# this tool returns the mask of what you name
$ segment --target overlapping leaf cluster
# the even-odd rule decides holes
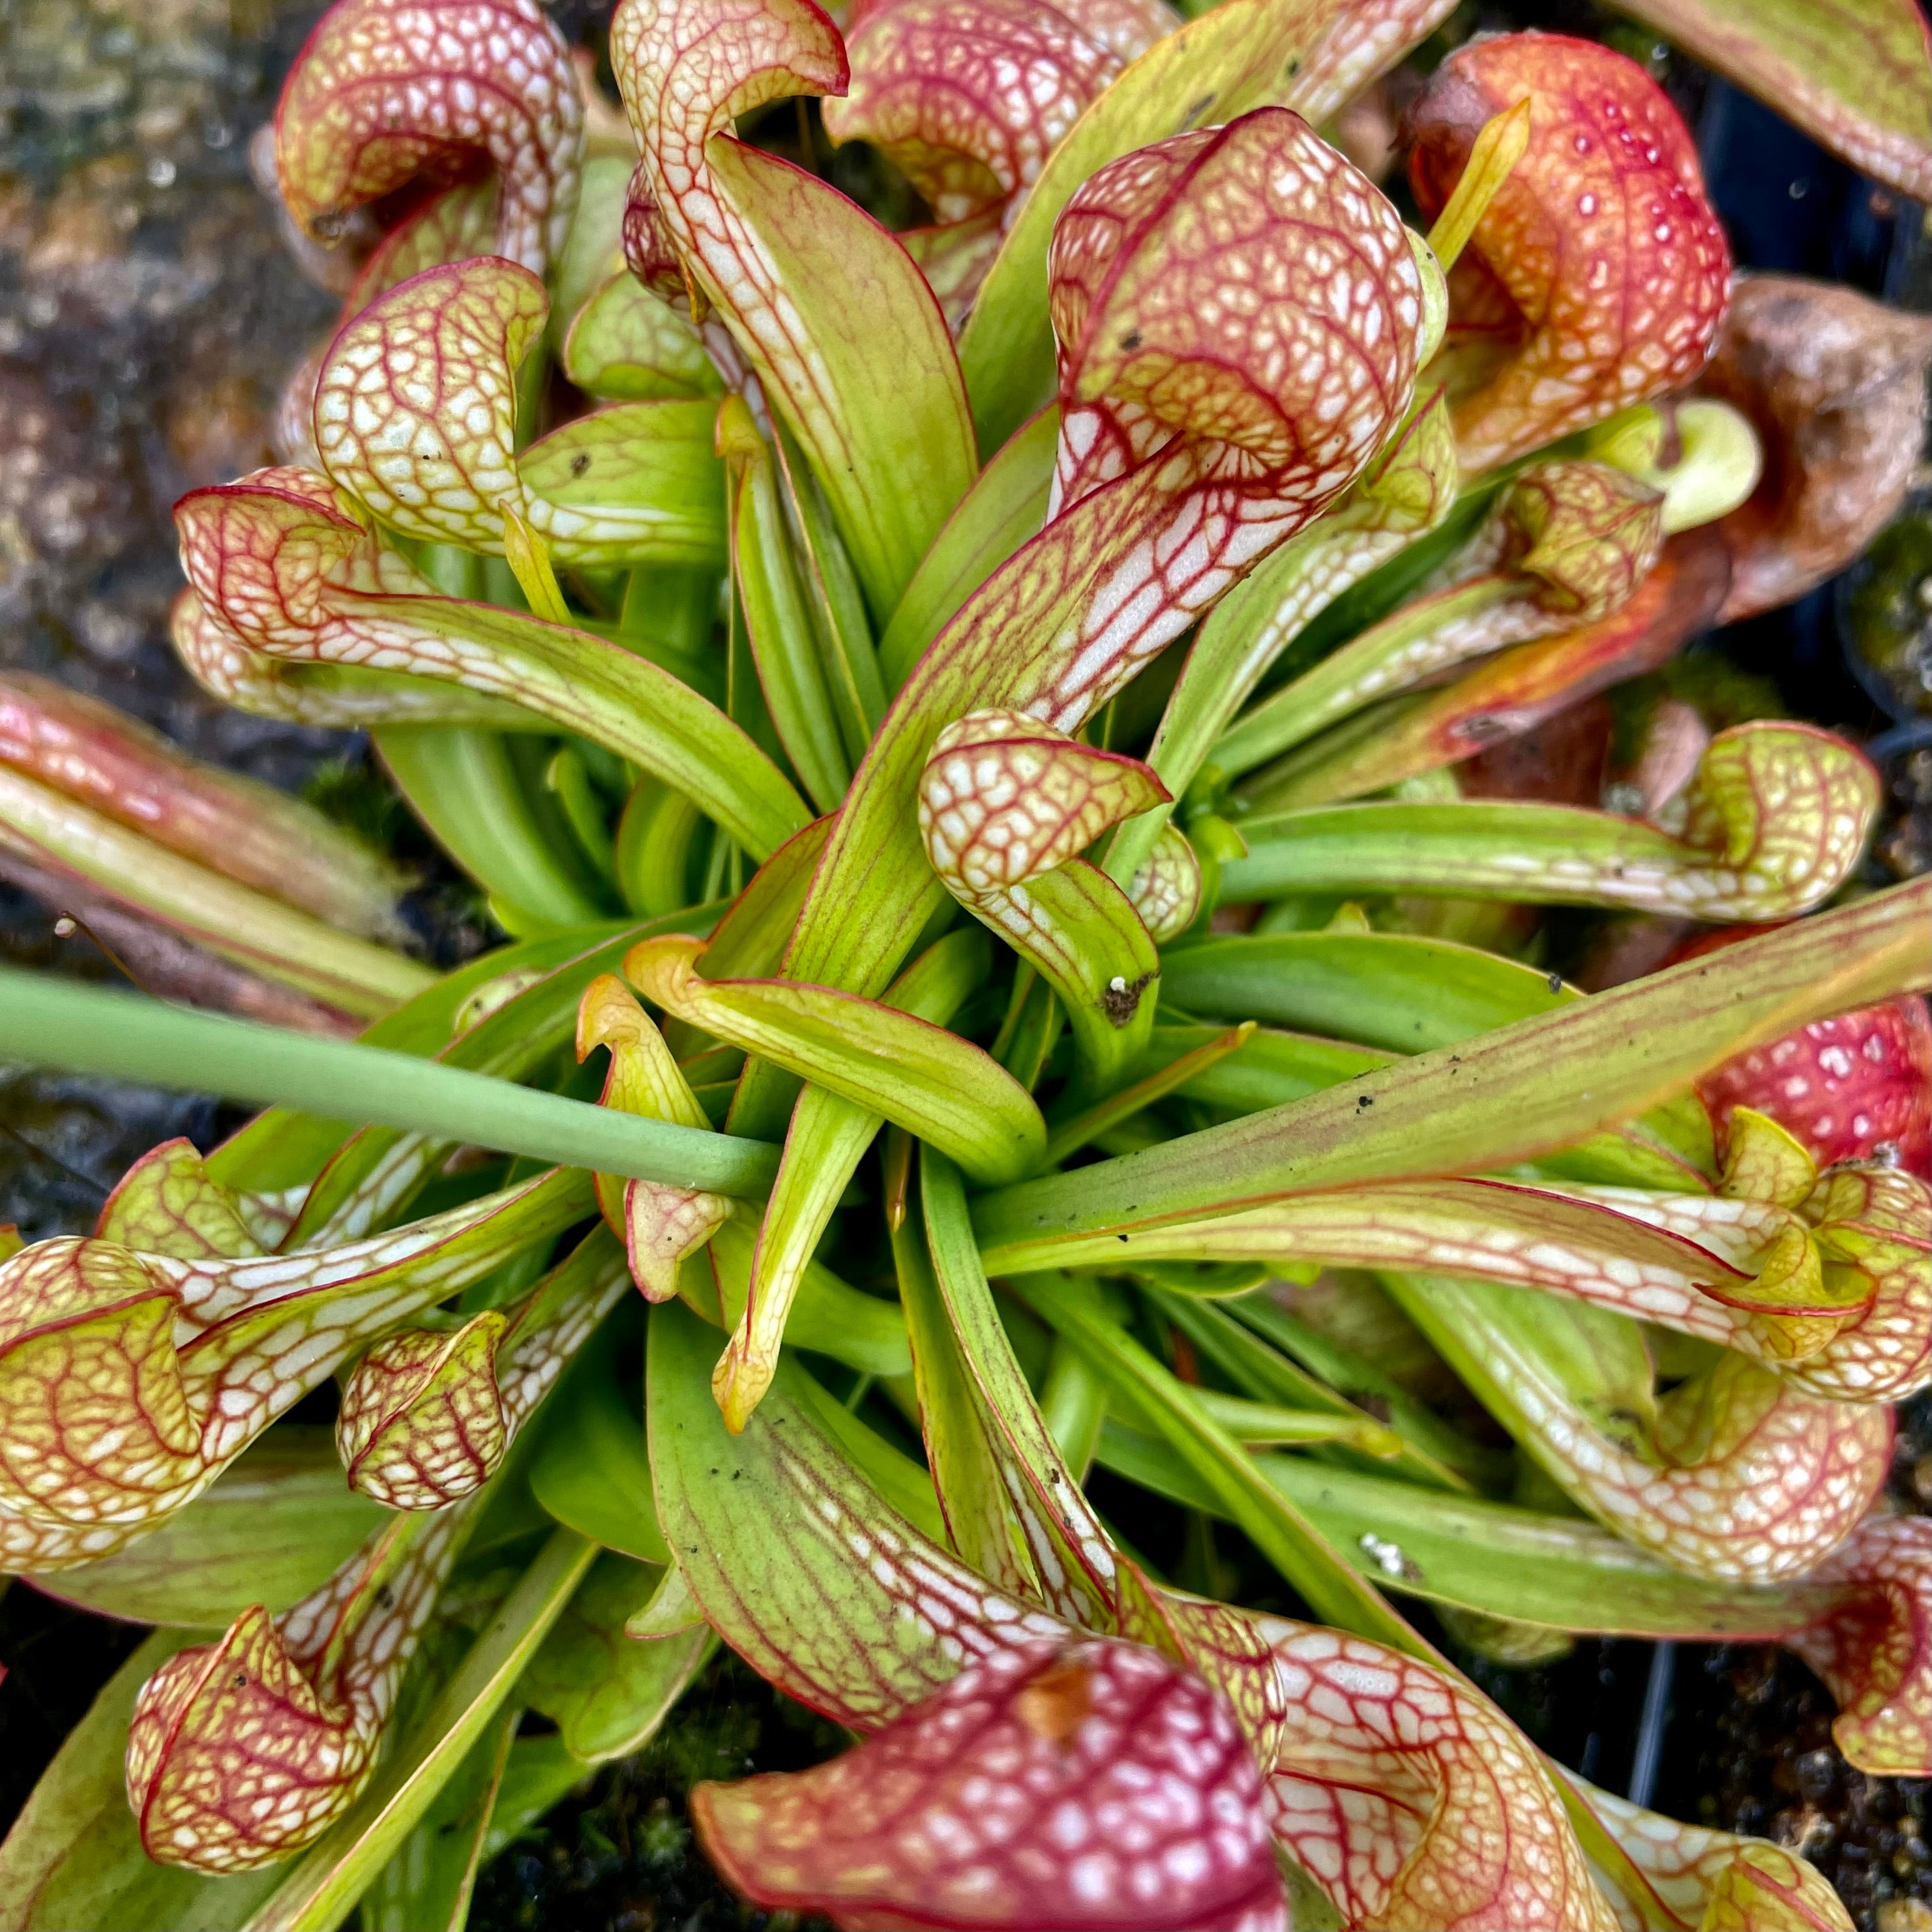
[[[1801,1858],[1642,1810],[1544,1759],[1397,1606],[1415,1600],[1477,1650],[1545,1655],[1576,1631],[1777,1639],[1826,1682],[1846,1756],[1874,1772],[1932,1771],[1932,1539],[1882,1502],[1894,1402],[1932,1376],[1923,886],[1861,892],[1878,778],[1856,748],[1808,724],[1656,711],[1612,809],[1464,787],[1455,768],[1853,554],[1904,482],[1828,488],[1820,409],[1915,418],[1927,333],[1838,291],[1733,277],[1685,130],[1642,70],[1600,46],[1523,34],[1455,50],[1405,116],[1408,184],[1427,236],[1319,130],[1439,25],[1443,0],[1232,0],[1185,22],[1156,0],[874,0],[836,23],[807,0],[622,0],[609,43],[622,124],[530,0],[337,0],[291,73],[275,134],[288,212],[323,239],[373,208],[385,232],[285,404],[281,465],[184,498],[176,647],[212,692],[267,716],[367,729],[402,796],[484,893],[510,944],[440,978],[405,956],[391,873],[302,808],[260,799],[59,690],[21,678],[0,689],[0,840],[26,862],[170,927],[321,1038],[21,982],[6,1050],[277,1102],[207,1157],[172,1142],[136,1164],[88,1236],[0,1261],[0,1562],[77,1603],[161,1625],[82,1723],[0,1852],[0,1910],[20,1925],[460,1924],[484,1852],[661,1724],[719,1640],[864,1741],[826,1767],[697,1793],[706,1849],[754,1899],[859,1924],[1280,1926],[1516,1927],[1839,1926],[1843,1907]],[[1095,1468],[1239,1534],[1306,1622],[1180,1589],[1089,1501]],[[754,136],[772,104],[816,95],[831,140],[866,142],[904,174],[933,219],[901,236]],[[1701,920],[1726,940],[1586,996],[1534,961],[1543,904],[1633,914],[1663,952]],[[1827,79],[1795,111],[1858,156],[1917,178],[1919,148]],[[1793,408],[1792,309],[1841,331],[1858,377]],[[1656,5],[1706,53],[1734,10]],[[1782,13],[1738,63],[1748,81],[1784,58]],[[334,1379],[334,1431],[289,1418]]]

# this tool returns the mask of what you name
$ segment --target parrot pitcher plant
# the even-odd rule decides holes
[[[438,973],[403,916],[409,878],[313,810],[200,765],[107,708],[24,674],[0,678],[0,870],[157,939],[141,994],[9,972],[0,981],[0,1053],[214,1094],[261,1110],[212,1148],[170,1141],[135,1164],[86,1234],[0,1247],[0,1564],[68,1602],[154,1627],[74,1733],[0,1850],[0,1923],[30,1927],[462,1925],[484,1852],[673,1717],[719,1642],[856,1741],[818,1768],[697,1788],[691,1814],[718,1871],[756,1905],[863,1927],[1849,1928],[1844,1904],[1797,1851],[1649,1811],[1544,1754],[1469,1673],[1592,1633],[1781,1643],[1828,1689],[1844,1756],[1875,1775],[1932,1776],[1932,1525],[1887,1501],[1894,1405],[1932,1381],[1925,882],[1881,886],[1866,859],[1884,788],[1857,746],[1801,720],[1679,721],[1634,784],[1561,797],[1486,794],[1466,762],[1847,562],[1906,486],[1890,449],[1859,479],[1818,418],[1910,412],[1932,333],[1845,292],[1736,275],[1686,128],[1646,71],[1607,46],[1532,32],[1442,45],[1450,0],[620,0],[608,43],[622,118],[535,0],[335,0],[288,74],[272,138],[288,221],[343,256],[344,314],[290,378],[274,465],[183,497],[175,647],[212,697],[267,718],[358,730],[502,939]],[[1633,1],[1744,80],[1780,71],[1786,13]],[[1399,202],[1329,141],[1336,115],[1408,62]],[[1918,148],[1828,64],[1800,116],[1911,173]],[[1612,918],[1655,928],[1657,970],[1584,992],[1563,968]],[[897,233],[819,172],[848,143],[890,183]],[[1430,1370],[1406,1381],[1350,1342],[1372,1320]],[[1165,1523],[1227,1560],[1177,1560]]]

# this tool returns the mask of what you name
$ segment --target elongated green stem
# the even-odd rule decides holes
[[[623,812],[614,844],[613,862],[618,884],[628,904],[648,918],[663,916],[686,902],[691,848],[704,821],[696,805],[687,796],[648,777],[640,782]]]
[[[1273,1346],[1246,1333],[1222,1307],[1151,1289],[1148,1298],[1202,1356],[1211,1361],[1252,1400],[1272,1406],[1358,1423],[1370,1419],[1364,1408]],[[1474,1492],[1477,1485],[1457,1464],[1468,1460],[1466,1447],[1460,1450],[1454,1432],[1418,1402],[1383,1398],[1382,1411],[1394,1440],[1387,1451],[1396,1457],[1394,1472],[1412,1483],[1436,1490]]]
[[[422,729],[399,725],[371,732],[378,756],[413,812],[458,866],[489,893],[520,932],[582,923],[596,917],[598,908],[580,870],[568,866],[545,838],[518,778],[508,741],[502,732],[465,725]],[[416,560],[426,576],[451,597],[475,599],[486,596],[485,559],[451,544],[425,544]],[[290,666],[289,673],[331,670],[334,666]]]
[[[1364,532],[1352,505],[1298,536],[1223,601],[1204,622],[1146,757],[1176,800],[1182,797],[1262,676],[1315,612],[1404,544],[1408,533]],[[1108,850],[1106,869],[1118,884],[1128,886],[1174,808],[1172,803],[1154,807],[1120,828]]]
[[[1504,1487],[1511,1472],[1509,1453],[1473,1442],[1438,1417],[1389,1376],[1301,1322],[1264,1294],[1239,1298],[1227,1304],[1227,1312],[1342,1394],[1358,1402],[1377,1403],[1399,1434],[1415,1444],[1439,1465],[1480,1487]]]
[[[992,457],[935,540],[886,626],[878,646],[880,670],[887,689],[896,693],[929,644],[970,593],[1024,542],[1039,532],[1046,517],[1060,415],[1056,406],[1046,408],[1016,431]]]
[[[1504,1503],[1450,1497],[1380,1474],[1344,1470],[1293,1455],[1263,1454],[1254,1460],[1269,1481],[1295,1502],[1337,1547],[1362,1549],[1394,1591],[1553,1628],[1663,1636],[1771,1637],[1828,1609],[1842,1584],[1804,1581],[1784,1585],[1716,1584],[1686,1576],[1600,1526],[1582,1518],[1540,1514]],[[1183,1504],[1225,1516],[1222,1500],[1164,1442],[1110,1422],[1099,1451],[1100,1466]]]
[[[1178,801],[1212,754],[1230,772],[1246,768],[1219,760],[1220,742],[1261,680],[1315,618],[1388,562],[1418,544],[1455,507],[1456,468],[1445,402],[1439,392],[1420,406],[1340,507],[1292,539],[1219,604],[1204,623],[1148,753],[1148,763]],[[1120,829],[1107,853],[1106,870],[1124,888],[1150,854],[1172,806],[1147,811]]]
[[[615,640],[679,676],[716,703],[723,694],[722,678],[718,675],[710,647],[719,607],[719,578],[717,572],[704,569],[662,566],[640,568],[628,574]]]
[[[554,796],[584,857],[602,877],[614,878],[614,844],[601,802],[593,789],[581,754],[566,745],[552,754],[544,770],[544,790]]]
[[[770,1189],[778,1150],[766,1144],[622,1114],[412,1056],[172,1006],[141,997],[10,969],[0,969],[0,1058],[220,1095],[244,1103],[290,1105],[316,1114],[434,1134],[551,1162],[757,1198]]]
[[[1684,794],[1685,824],[1682,836],[1616,814],[1525,801],[1367,802],[1310,808],[1247,820],[1248,856],[1224,865],[1221,886],[1230,898],[1330,890],[1375,890],[1480,896],[1490,891],[1528,902],[1600,904],[1768,924],[1810,909],[1837,890],[1858,859],[1879,799],[1872,768],[1851,746],[1814,728],[1762,722],[1732,729],[1712,742]]]
[[[1400,1452],[1402,1442],[1394,1431],[1367,1416],[1352,1419],[1320,1411],[1292,1408],[1253,1401],[1206,1388],[1196,1391],[1202,1411],[1244,1445],[1268,1446],[1342,1444],[1386,1460]]]

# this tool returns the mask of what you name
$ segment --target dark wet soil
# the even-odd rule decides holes
[[[285,370],[331,322],[335,299],[292,273],[244,157],[320,0],[14,0],[0,9],[0,664],[50,672],[156,724],[192,751],[310,795],[368,831],[395,834],[424,878],[414,908],[426,950],[453,960],[486,938],[472,896],[394,816],[356,740],[254,721],[206,700],[174,664],[163,625],[178,582],[167,511],[180,492],[268,460],[267,418]],[[1678,1647],[1659,1752],[1655,1802],[1678,1816],[1778,1839],[1819,1863],[1864,1928],[1932,1927],[1928,1785],[1852,1772],[1829,1744],[1830,1701],[1803,1666],[1768,1646]],[[638,1757],[606,1768],[481,1875],[470,1922],[484,1931],[776,1926],[722,1889],[694,1846],[685,1807],[693,1781],[806,1765],[838,1747],[840,1738],[726,1658],[713,1666],[659,1740]],[[1700,132],[1714,194],[1745,261],[1841,279],[1932,308],[1932,260],[1897,236],[1888,202],[1769,114],[1680,61],[1660,61],[1663,76]],[[1898,877],[1932,866],[1932,754],[1912,738],[1927,703],[1910,639],[1880,657],[1910,664],[1904,679],[1847,664],[1831,589],[1706,646],[1701,679],[1768,678],[1763,699],[1877,741],[1895,802],[1874,872]],[[140,1151],[176,1133],[208,1145],[226,1124],[212,1102],[108,1083],[0,1070],[0,1214],[31,1238],[86,1228],[112,1182]],[[0,1594],[0,1826],[12,1818],[47,1756],[140,1634],[67,1610],[17,1584]],[[1470,1663],[1532,1736],[1601,1784],[1626,1789],[1654,1652],[1643,1642],[1582,1641],[1562,1663],[1526,1672]],[[84,935],[56,938],[50,909],[0,882],[0,957],[102,978],[118,968]],[[1486,0],[1461,10],[1450,31],[1535,24],[1608,36],[1641,58],[1654,44],[1582,0]],[[1198,1526],[1178,1520],[1145,1543],[1185,1572],[1227,1564],[1258,1602],[1268,1585]],[[1932,1508],[1932,1406],[1921,1397],[1903,1429],[1893,1492],[1905,1508]],[[554,0],[566,32],[594,38],[611,0]]]
[[[758,1932],[758,1928],[822,1925],[822,1920],[759,1912],[724,1887],[698,1850],[687,1816],[686,1794],[700,1780],[739,1779],[754,1772],[802,1769],[838,1751],[848,1740],[842,1731],[774,1693],[728,1652],[716,1658],[679,1707],[678,1720],[640,1754],[602,1770],[584,1790],[551,1813],[539,1832],[502,1854],[480,1876],[468,1922],[472,1932],[539,1932],[539,1928],[599,1928],[616,1932]]]

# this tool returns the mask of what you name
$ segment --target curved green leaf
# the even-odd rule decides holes
[[[488,1831],[520,1712],[507,1708],[482,1733],[409,1836],[377,1875],[359,1904],[361,1932],[463,1932],[477,1874],[484,1858]]]
[[[826,682],[812,614],[808,606],[794,534],[781,504],[776,459],[742,400],[733,398],[719,411],[722,437],[730,472],[730,536],[734,576],[742,604],[746,628],[764,697],[778,737],[809,798],[821,814],[836,809],[850,780],[850,767]]]
[[[412,667],[430,675],[467,674],[650,771],[693,797],[707,814],[760,859],[807,824],[809,816],[783,775],[731,720],[681,680],[646,659],[590,633],[488,604],[436,597],[364,597],[344,591],[335,595],[347,620],[412,639]]]
[[[264,1434],[196,1503],[125,1550],[44,1579],[38,1586],[62,1599],[108,1616],[205,1630],[224,1628],[250,1606],[260,1603],[279,1611],[319,1587],[378,1526],[385,1514],[376,1503],[346,1487],[330,1428],[286,1424]]]
[[[746,1300],[742,1319],[714,1376],[714,1388],[730,1426],[740,1426],[770,1383],[794,1298],[805,1284],[812,1257],[860,1160],[883,1123],[883,1115],[826,1087],[811,1085],[799,1096],[746,1282]],[[884,1004],[942,1028],[988,971],[990,950],[982,935],[966,928],[945,936],[926,950],[887,990]]]
[[[1341,0],[1229,0],[1152,46],[1093,102],[1056,148],[1032,186],[981,286],[960,342],[959,355],[982,451],[991,454],[1054,392],[1054,341],[1046,307],[1046,257],[1056,219],[1076,189],[1100,168],[1125,154],[1189,130],[1230,122],[1253,107],[1278,102],[1319,121],[1430,30],[1448,5],[1424,5],[1401,10],[1392,33],[1362,34],[1354,51],[1373,53],[1366,71],[1352,65],[1344,76],[1323,46],[1333,30],[1338,47],[1352,40],[1360,26]]]
[[[1573,1003],[1582,996],[1554,976],[1456,942],[1406,934],[1325,931],[1251,936],[1223,935],[1169,950],[1163,957],[1163,997],[1169,1004],[1188,1012],[1258,1022],[1402,1053],[1418,1052]]]
[[[1045,524],[1060,418],[1056,404],[1041,410],[1016,431],[992,457],[934,540],[881,634],[878,650],[880,670],[887,688],[896,692],[925,650],[970,593]]]
[[[650,1596],[656,1574],[643,1566],[608,1552],[595,1564],[523,1673],[518,1694],[556,1724],[565,1747],[577,1760],[593,1764],[639,1750],[653,1736],[709,1656],[716,1640],[701,1624],[671,1636],[641,1642],[626,1637],[626,1622]]]
[[[958,1668],[957,1640],[980,1641],[978,1613],[985,1597],[1002,1595],[938,1549],[918,1550],[912,1535],[936,1542],[944,1535],[928,1479],[874,1437],[866,1473],[874,1476],[882,1459],[903,1466],[890,1492],[854,1467],[852,1436],[870,1435],[792,1364],[782,1364],[772,1390],[740,1435],[729,1433],[706,1389],[711,1342],[705,1328],[679,1303],[653,1307],[647,1360],[647,1416],[659,1514],[682,1574],[714,1629],[769,1680],[843,1724],[868,1728],[950,1678]],[[1041,1612],[1036,1634],[1057,1636],[1065,1624]],[[932,1591],[947,1634],[943,1636],[922,1595]],[[902,1568],[909,1555],[921,1558],[917,1588]]]
[[[686,278],[722,311],[774,408],[799,440],[826,494],[874,614],[883,621],[977,468],[962,380],[938,303],[902,245],[854,203],[811,174],[730,136],[731,117],[748,104],[836,87],[844,70],[842,46],[823,16],[772,12],[756,25],[704,8],[627,6],[613,23],[610,62],[642,149],[641,182],[662,238],[675,247]]]
[[[1798,1581],[1770,1587],[1718,1584],[1687,1576],[1600,1525],[1579,1517],[1545,1516],[1502,1503],[1447,1496],[1384,1477],[1322,1466],[1300,1456],[1265,1454],[1254,1459],[1268,1480],[1294,1501],[1339,1548],[1360,1550],[1392,1592],[1561,1630],[1709,1641],[1772,1639],[1828,1612],[1849,1593],[1842,1583]],[[1102,1466],[1184,1504],[1225,1515],[1225,1504],[1179,1456],[1159,1440],[1110,1421],[1098,1452]]]
[[[621,1555],[660,1566],[671,1560],[656,1518],[641,1422],[627,1406],[615,1381],[608,1351],[587,1352],[555,1404],[529,1473],[531,1489],[537,1500],[557,1522]]]
[[[524,512],[533,530],[570,562],[587,566],[718,567],[724,561],[723,476],[714,442],[717,405],[704,398],[644,400],[615,404],[576,418],[530,444],[518,458],[517,472],[531,495]]]
[[[698,1027],[870,1110],[940,1147],[982,1180],[1014,1178],[1037,1166],[1043,1156],[1046,1127],[1031,1096],[977,1046],[892,1006],[836,989],[784,980],[705,980],[694,970],[703,948],[679,940],[649,940],[627,956],[625,973],[644,996]]]
[[[1613,989],[1362,1076],[1343,1087],[1074,1172],[1025,1182],[985,1196],[974,1218],[982,1244],[1079,1236],[1100,1226],[1120,1231],[1192,1212],[1230,1210],[1275,1196],[1378,1179],[1475,1172],[1525,1160],[1591,1135],[1604,1121],[1630,1118],[1724,1060],[1815,1018],[1918,988],[1930,978],[1923,941],[1932,881],[1916,881]]]
[[[597,397],[612,400],[649,400],[717,394],[722,385],[691,323],[622,269],[592,293],[570,322],[561,360],[564,373],[574,385]]]
[[[1526,800],[1373,801],[1304,808],[1243,821],[1248,855],[1223,863],[1221,890],[1229,900],[1339,891],[1506,897],[1521,902],[1598,904],[1716,920],[1770,922],[1808,910],[1839,889],[1858,860],[1880,799],[1877,775],[1852,746],[1808,727],[1760,722],[1724,733],[1711,744],[1686,794],[1688,820],[1681,833],[1609,812]]]

